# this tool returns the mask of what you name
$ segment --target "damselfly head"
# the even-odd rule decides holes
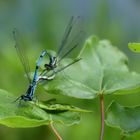
[[[25,95],[21,95],[20,98],[20,100],[23,100]]]
[[[21,95],[20,98],[20,100],[28,101],[32,101],[32,97],[27,95]]]

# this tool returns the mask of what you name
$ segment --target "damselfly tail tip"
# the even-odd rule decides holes
[[[43,57],[47,52],[46,50],[43,50],[42,53]]]

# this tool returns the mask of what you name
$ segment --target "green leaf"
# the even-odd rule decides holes
[[[79,112],[83,112],[87,113],[85,112],[89,113],[87,112],[93,112],[88,110],[87,110],[76,107],[71,105],[65,104],[57,104],[59,103],[55,104],[46,104],[39,102],[38,106],[43,109],[49,112],[57,112],[70,111]]]
[[[52,81],[48,81],[46,85],[44,86],[47,92],[48,93],[61,94],[77,98],[87,99],[91,99],[97,97],[100,93],[107,94],[123,94],[138,93],[140,90],[140,75],[134,72],[131,72],[128,67],[127,62],[128,64],[128,60],[127,58],[118,48],[113,46],[108,40],[100,40],[96,37],[92,36],[86,40],[85,44],[78,57],[82,58],[83,59],[79,62],[66,69],[65,71],[58,74],[56,76]],[[69,59],[65,61],[64,60],[63,66],[64,65],[68,64],[71,60]]]
[[[112,102],[110,106],[108,108],[106,112],[107,115],[106,120],[106,124],[112,127],[115,127],[121,129],[123,133],[128,134],[130,134],[140,130],[140,106],[130,107],[125,107],[121,105],[116,102]]]
[[[97,95],[92,93],[96,93],[96,91],[95,91],[91,88],[82,83],[79,82],[75,80],[71,79],[72,78],[67,76],[69,75],[66,75],[66,77],[62,74],[57,75],[52,81],[46,82],[48,83],[44,86],[46,91],[51,94],[51,93],[56,94],[61,94],[74,97],[78,98],[87,99],[92,99],[94,96],[94,99]]]
[[[140,43],[128,43],[128,46],[131,51],[138,53],[140,53]]]
[[[85,110],[83,110],[72,106],[64,105],[59,105],[55,111],[55,103],[54,105],[51,105],[40,107],[41,103],[37,104],[30,102],[24,102],[24,101],[19,104],[19,102],[13,102],[15,101],[15,97],[11,94],[3,90],[0,90],[0,124],[7,125],[5,126],[12,127],[20,128],[29,127],[34,127],[42,125],[47,125],[51,122],[59,122],[68,125],[76,124],[79,123],[80,119],[80,113],[78,113]],[[52,112],[50,111],[52,107],[53,106],[53,110]],[[58,104],[56,105],[57,107],[58,105]],[[74,108],[73,110],[71,109]],[[63,107],[63,111],[62,109]]]

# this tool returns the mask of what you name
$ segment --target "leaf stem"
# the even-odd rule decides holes
[[[101,123],[100,136],[100,140],[103,140],[104,132],[104,121],[105,117],[104,112],[104,98],[103,94],[100,94],[100,105],[101,119]]]
[[[64,140],[62,138],[58,132],[53,125],[53,123],[52,121],[49,125],[49,127],[53,132],[57,140]]]

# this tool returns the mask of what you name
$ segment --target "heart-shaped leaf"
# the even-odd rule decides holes
[[[130,134],[140,130],[140,106],[130,107],[125,107],[115,102],[112,102],[110,106],[108,108],[106,112],[107,115],[106,120],[106,124],[112,127],[115,127],[120,129],[126,134]]]
[[[97,97],[99,93],[108,94],[121,94],[136,93],[140,91],[140,75],[134,72],[131,72],[128,68],[128,64],[127,66],[128,61],[126,56],[116,47],[112,46],[110,42],[107,40],[100,40],[96,37],[92,36],[87,39],[83,48],[78,57],[82,58],[83,59],[79,62],[73,65],[65,70],[65,75],[61,73],[57,74],[55,78],[51,81],[47,82],[45,86],[46,91],[49,93],[61,94],[69,96],[78,98],[89,99]]]
[[[86,112],[86,110],[79,109],[79,108],[67,105],[62,105],[58,104],[50,105],[45,105],[41,103],[25,102],[24,101],[19,104],[19,102],[13,102],[15,99],[15,97],[11,94],[3,90],[0,90],[0,124],[6,125],[6,126],[19,128],[30,127],[34,127],[42,125],[47,125],[51,122],[60,122],[67,125],[70,125],[79,123],[80,119],[80,112]]]

